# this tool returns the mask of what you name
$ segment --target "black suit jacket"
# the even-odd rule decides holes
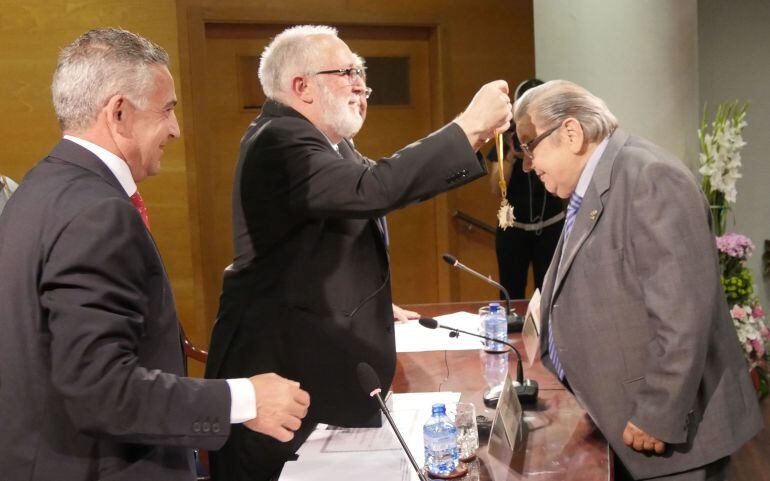
[[[242,139],[233,192],[233,211],[235,260],[226,271],[218,319],[213,331],[207,368],[208,377],[229,377],[237,373],[273,371],[299,381],[312,397],[308,420],[353,427],[367,423],[377,411],[377,405],[361,391],[356,378],[356,364],[362,360],[374,366],[384,390],[389,388],[395,370],[395,347],[387,250],[376,220],[388,212],[464,184],[486,173],[483,162],[479,162],[460,127],[452,123],[431,135],[374,164],[364,162],[345,144],[337,154],[326,137],[297,111],[269,100]]]
[[[194,480],[191,445],[214,450],[223,444],[229,432],[230,393],[225,382],[185,378],[178,323],[169,283],[154,242],[116,178],[96,156],[74,143],[64,139],[25,178],[0,219],[0,415],[0,477],[11,480]]]

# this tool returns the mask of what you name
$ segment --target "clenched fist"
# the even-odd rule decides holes
[[[496,133],[505,131],[509,128],[512,117],[512,107],[508,94],[509,90],[507,83],[503,80],[498,80],[486,84],[477,92],[464,112],[454,120],[463,130],[474,149],[478,149],[486,140],[493,137]]]
[[[290,441],[294,436],[294,432],[300,427],[302,419],[306,416],[310,402],[309,394],[300,388],[300,384],[272,373],[253,376],[249,378],[255,391],[257,417],[243,423],[249,429],[272,437],[283,442]]]

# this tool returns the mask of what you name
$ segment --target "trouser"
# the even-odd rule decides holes
[[[254,432],[240,424],[233,425],[230,436],[224,446],[218,451],[209,452],[210,459],[211,475],[213,481],[268,481],[277,477],[285,462],[296,458],[295,453],[305,441],[315,428],[317,423],[305,419],[292,440],[286,443],[280,442],[268,436]]]

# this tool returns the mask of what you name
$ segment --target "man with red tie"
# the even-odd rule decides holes
[[[61,52],[52,85],[54,107],[65,137],[27,174],[0,219],[0,416],[0,469],[3,479],[48,480],[134,479],[139,480],[194,480],[193,447],[217,449],[227,440],[232,422],[285,442],[292,439],[308,409],[309,396],[297,383],[270,373],[243,379],[207,380],[186,378],[179,325],[165,269],[149,231],[149,216],[135,184],[159,172],[165,144],[180,136],[174,110],[176,99],[167,53],[152,42],[122,29],[89,30]]]

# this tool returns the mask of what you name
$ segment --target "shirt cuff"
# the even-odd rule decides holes
[[[256,398],[254,388],[250,380],[246,378],[239,378],[237,379],[226,379],[231,395],[231,400],[230,423],[233,424],[241,423],[248,421],[257,417]]]

